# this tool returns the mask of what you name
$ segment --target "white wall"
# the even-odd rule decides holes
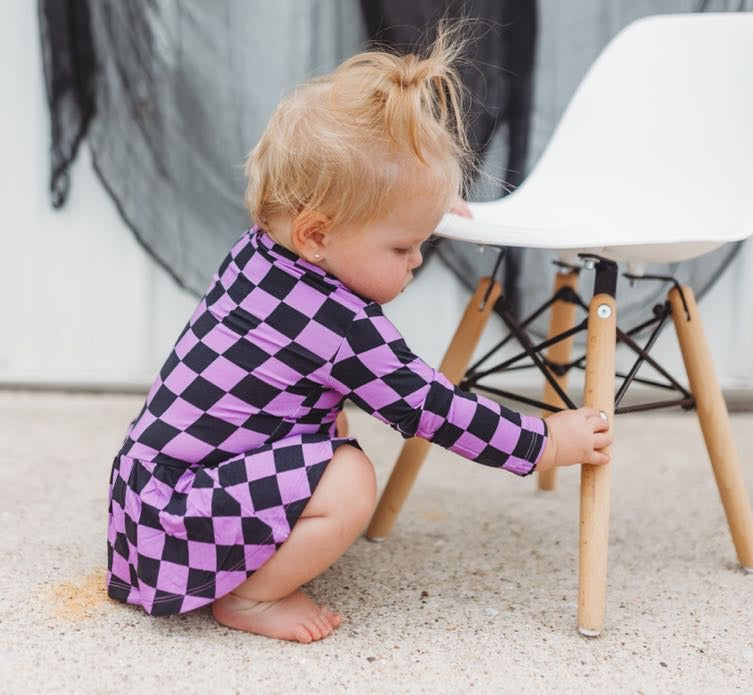
[[[62,211],[52,210],[47,193],[49,124],[46,108],[35,3],[24,0],[5,0],[0,3],[0,152],[0,384],[110,386],[143,388],[150,383],[195,305],[195,299],[179,288],[145,253],[121,220],[92,170],[88,150],[84,147],[73,170],[71,194]],[[753,248],[750,243],[700,306],[723,387],[753,390]],[[387,313],[403,331],[411,348],[437,366],[467,301],[458,281],[436,261],[431,263],[415,286],[388,306]],[[659,340],[656,354],[676,375],[684,377],[672,330]],[[532,371],[506,376],[505,385],[512,387],[533,387],[541,381]],[[498,320],[485,337],[481,349],[485,349],[501,336]]]
[[[47,191],[49,126],[44,89],[35,2],[14,0],[0,3],[0,64],[5,67],[0,75],[0,135],[2,139],[0,235],[0,381],[38,383],[122,384],[147,382],[157,361],[194,304],[144,253],[122,222],[93,172],[86,148],[73,170],[72,192],[68,204],[59,212],[51,208]]]

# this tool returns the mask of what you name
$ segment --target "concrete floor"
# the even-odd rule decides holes
[[[0,513],[3,532],[0,538],[0,693],[58,692],[79,693],[238,693],[342,692],[365,693],[549,692],[714,693],[753,692],[753,575],[745,575],[738,566],[695,416],[691,413],[636,415],[618,417],[612,477],[612,507],[606,629],[598,639],[582,638],[576,631],[578,492],[578,468],[560,471],[558,492],[538,493],[532,480],[474,465],[435,447],[389,541],[377,545],[360,538],[339,562],[308,586],[312,594],[343,612],[347,622],[329,639],[305,647],[233,631],[214,623],[209,610],[159,619],[106,598],[104,583],[107,481],[111,459],[142,400],[139,396],[0,392],[0,487],[5,493]],[[389,429],[359,412],[351,411],[351,426],[374,463],[383,486],[402,440]],[[734,414],[732,424],[749,494],[753,489],[753,414]]]

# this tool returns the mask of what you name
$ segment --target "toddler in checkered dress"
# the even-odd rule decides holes
[[[606,462],[606,455],[597,451],[611,441],[597,412],[583,409],[541,418],[519,414],[481,396],[462,391],[412,353],[379,306],[401,293],[422,261],[420,247],[448,210],[465,213],[458,197],[468,150],[463,134],[457,77],[451,66],[459,48],[451,32],[442,31],[426,59],[368,51],[348,60],[331,74],[302,85],[279,105],[248,161],[247,205],[257,224],[241,236],[220,267],[161,370],[114,461],[110,486],[107,584],[110,597],[140,606],[151,615],[177,614],[210,604],[216,620],[233,628],[305,643],[325,637],[343,621],[338,613],[313,601],[299,589],[340,557],[363,528],[373,510],[376,486],[372,465],[354,440],[337,435],[336,420],[346,398],[408,437],[423,437],[475,461],[523,475],[556,465]]]

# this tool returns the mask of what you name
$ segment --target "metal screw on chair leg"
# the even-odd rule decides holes
[[[610,317],[612,312],[611,307],[606,304],[600,304],[597,309],[597,314],[600,318],[605,319]]]

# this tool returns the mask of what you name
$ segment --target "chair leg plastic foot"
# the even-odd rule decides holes
[[[596,637],[601,634],[601,630],[595,630],[581,627],[577,627],[580,634],[586,637]]]

